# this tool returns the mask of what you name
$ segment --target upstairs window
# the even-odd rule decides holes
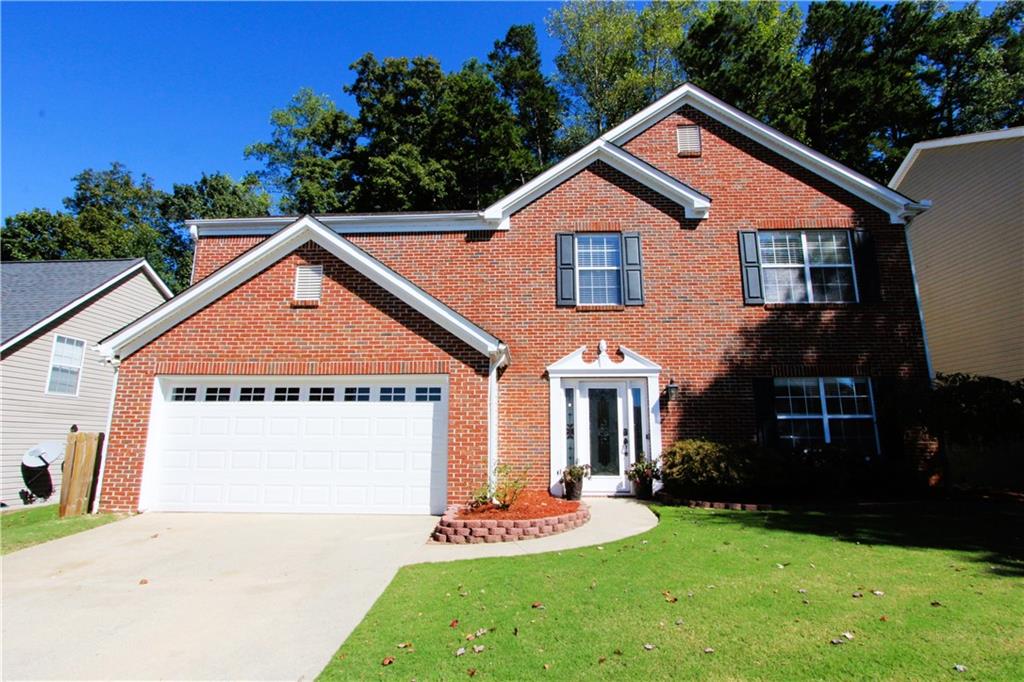
[[[621,236],[617,234],[579,234],[576,238],[579,305],[622,305],[621,244]]]
[[[84,358],[85,341],[67,336],[56,335],[53,346],[46,392],[50,394],[77,396]]]
[[[322,293],[323,265],[299,265],[296,269],[294,292],[294,299],[301,301],[319,301]]]
[[[840,303],[856,302],[858,297],[850,235],[846,230],[814,230],[810,231],[762,231],[757,234],[760,264],[763,282],[764,302],[769,303]]]

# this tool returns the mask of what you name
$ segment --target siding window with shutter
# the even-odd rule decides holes
[[[294,295],[294,299],[298,301],[319,301],[322,293],[323,265],[301,265],[296,268]]]
[[[676,133],[677,154],[681,157],[700,157],[702,152],[700,127],[696,125],[677,126]]]
[[[861,300],[857,286],[866,279],[857,275],[854,264],[854,242],[849,231],[840,230],[774,231],[740,232],[740,253],[745,302],[749,304],[774,303],[852,303]]]
[[[568,233],[556,235],[556,288],[557,304],[561,306],[599,306],[644,305],[641,242],[638,232],[624,233],[590,233],[574,234]]]

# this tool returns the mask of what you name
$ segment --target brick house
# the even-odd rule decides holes
[[[845,442],[885,454],[888,437],[876,410],[881,394],[902,382],[924,382],[929,374],[905,235],[906,224],[926,206],[853,172],[687,83],[485,210],[464,212],[313,216],[195,221],[194,286],[104,341],[99,348],[118,368],[118,386],[100,492],[102,509],[438,513],[484,484],[497,462],[525,470],[531,486],[558,491],[558,473],[568,462],[589,463],[594,469],[586,494],[630,494],[623,468],[683,437],[798,443]]]

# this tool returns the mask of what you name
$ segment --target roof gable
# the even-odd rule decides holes
[[[1005,129],[962,135],[919,142],[914,144],[888,184],[890,188],[897,189],[916,161],[922,151],[939,148],[993,142],[1017,138],[1024,138],[1024,126]]]
[[[106,357],[124,359],[175,325],[220,298],[264,269],[309,241],[315,242],[340,260],[483,354],[496,358],[507,353],[506,347],[497,339],[324,225],[311,216],[304,216],[153,311],[102,341],[96,349]]]
[[[927,208],[927,204],[918,203],[822,154],[716,98],[693,84],[686,83],[602,135],[599,139],[616,146],[621,146],[682,107],[688,105],[840,187],[889,214],[892,223],[901,223]]]
[[[143,271],[156,289],[168,300],[173,295],[143,258],[105,260],[4,262],[0,270],[0,297],[3,303],[3,314],[0,318],[0,333],[3,351],[44,328],[52,321],[70,313],[84,304],[121,283],[139,271]]]

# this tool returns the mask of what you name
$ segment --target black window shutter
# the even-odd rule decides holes
[[[899,462],[904,450],[904,438],[906,405],[910,402],[901,396],[901,381],[897,377],[891,376],[871,378],[872,389],[881,455],[895,462]]]
[[[757,231],[740,231],[738,235],[739,241],[739,251],[744,301],[745,305],[761,305],[765,304],[759,259]]]
[[[556,305],[561,306],[576,306],[575,247],[574,233],[557,233],[556,238]]]
[[[623,265],[622,273],[623,281],[623,298],[625,305],[630,306],[644,305],[643,278],[643,267],[641,251],[641,241],[640,234],[636,232],[627,232],[622,234],[622,243]]]
[[[876,248],[872,233],[866,230],[853,230],[852,237],[854,260],[860,302],[869,303],[881,301],[880,281]]]
[[[770,377],[765,378],[757,378],[753,379],[754,408],[757,430],[757,439],[759,444],[765,447],[777,447],[779,443],[776,413],[774,399],[774,380]]]

